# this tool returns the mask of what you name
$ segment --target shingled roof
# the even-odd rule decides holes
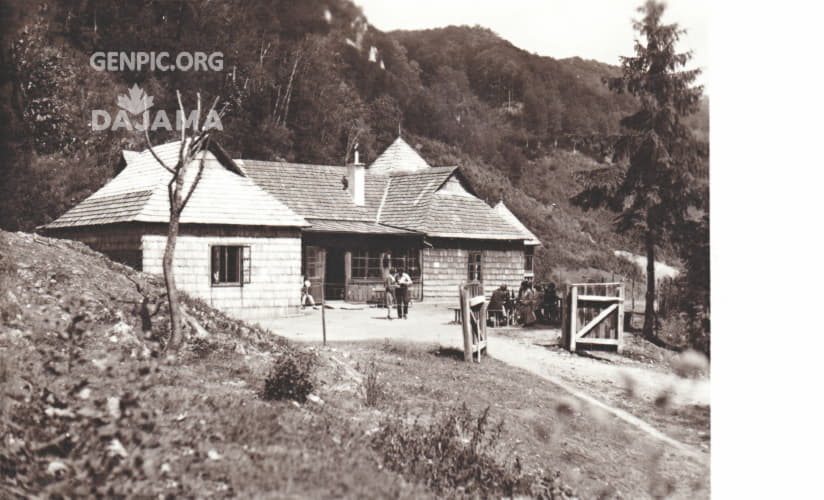
[[[430,168],[429,164],[407,143],[399,136],[396,140],[373,161],[369,168],[370,172],[380,174],[384,174],[402,172],[413,172],[424,171]]]
[[[204,175],[182,215],[181,223],[190,223],[303,227],[312,232],[376,234],[421,234],[437,237],[474,239],[523,240],[539,242],[506,208],[494,209],[468,191],[458,167],[431,167],[402,139],[398,138],[365,172],[365,199],[363,205],[354,204],[351,192],[342,182],[347,173],[347,167],[250,160],[230,160],[223,150],[206,154]],[[101,189],[48,225],[47,229],[132,221],[151,222],[168,222],[167,184],[171,174],[160,166],[148,150],[140,153],[124,151],[125,168]],[[167,164],[175,163],[179,142],[155,147],[157,154]],[[190,183],[197,169],[190,168],[186,182]]]
[[[390,175],[383,206],[380,211],[378,222],[388,225],[423,231],[425,229],[428,210],[434,194],[449,178],[458,167],[430,167],[426,170],[421,172]]]
[[[364,234],[382,234],[411,235],[418,234],[414,231],[393,227],[373,222],[365,221],[333,220],[323,219],[308,219],[312,226],[305,230],[309,232],[355,233]]]
[[[502,200],[493,208],[497,213],[513,226],[517,228],[522,232],[526,239],[524,244],[530,246],[536,246],[541,245],[541,242],[534,233],[529,230],[509,209]]]
[[[513,240],[524,239],[523,234],[501,217],[484,202],[466,190],[457,167],[431,167],[424,171],[391,175],[386,199],[379,218],[380,223],[414,230],[435,237],[479,239],[500,239]]]
[[[375,221],[388,178],[387,176],[365,175],[365,203],[362,207],[355,204],[350,191],[344,189],[342,181],[347,172],[346,167],[251,160],[236,160],[237,165],[242,166],[252,180],[276,198],[304,217],[308,218],[359,221]]]
[[[147,149],[140,153],[129,152],[125,155],[126,167],[102,188],[55,220],[46,225],[45,229],[85,226],[125,222],[168,222],[169,206],[167,185],[172,175],[156,161]],[[310,224],[237,170],[232,171],[209,152],[204,152],[204,172],[196,190],[181,214],[181,223],[270,226],[283,227],[305,227]],[[168,165],[175,165],[180,141],[155,147],[156,154]],[[198,169],[193,166],[188,169],[184,186],[190,186]]]

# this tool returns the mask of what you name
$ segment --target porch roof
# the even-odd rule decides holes
[[[312,226],[304,230],[308,232],[358,233],[361,234],[385,234],[410,235],[421,234],[414,231],[385,225],[367,221],[357,221],[325,219],[307,219]]]

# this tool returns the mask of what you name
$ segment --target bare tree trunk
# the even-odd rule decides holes
[[[179,301],[174,272],[174,255],[179,228],[179,224],[181,212],[180,207],[182,200],[183,175],[181,171],[173,181],[176,185],[173,195],[170,191],[171,206],[167,242],[163,258],[163,270],[168,299],[171,329],[165,349],[176,350],[182,335],[182,326]]]
[[[198,92],[197,101],[197,118],[193,128],[193,136],[188,141],[185,126],[181,131],[181,137],[177,160],[173,167],[166,164],[155,152],[148,134],[148,128],[143,130],[150,152],[159,165],[171,173],[172,177],[167,186],[169,201],[169,222],[167,240],[163,258],[163,271],[169,304],[170,318],[170,332],[165,348],[177,351],[182,341],[182,313],[174,273],[174,255],[182,212],[196,189],[203,175],[205,158],[201,156],[209,150],[209,132],[201,129],[201,97]],[[190,188],[184,197],[183,190],[187,167],[193,159],[199,162],[199,166]],[[179,90],[177,96],[181,117],[186,115]],[[218,102],[217,97],[207,115],[213,111]]]
[[[654,339],[655,315],[655,290],[656,286],[655,277],[655,243],[653,233],[647,229],[645,237],[647,264],[647,280],[644,322],[642,333],[645,338],[650,339]]]

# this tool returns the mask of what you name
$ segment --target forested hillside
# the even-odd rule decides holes
[[[142,150],[147,145],[140,131],[93,131],[90,125],[92,109],[116,110],[117,98],[136,83],[153,99],[154,109],[175,113],[177,89],[191,108],[199,91],[207,103],[217,97],[228,106],[219,140],[234,158],[276,159],[339,164],[349,160],[355,140],[369,162],[400,133],[432,164],[460,164],[476,191],[492,204],[502,198],[544,242],[543,274],[560,269],[615,269],[611,248],[636,249],[636,243],[613,233],[607,212],[583,212],[568,201],[578,192],[577,173],[599,167],[610,155],[615,135],[621,133],[619,119],[635,110],[633,98],[610,93],[601,79],[618,74],[618,68],[577,58],[560,60],[529,54],[482,27],[451,27],[427,31],[383,33],[368,24],[368,15],[348,0],[177,2],[139,2],[124,0],[50,0],[34,3],[21,0],[2,0],[2,73],[0,77],[0,163],[0,227],[27,231],[49,221],[93,192],[110,178],[122,149]],[[223,52],[223,71],[96,71],[89,63],[90,54],[102,51]],[[697,137],[706,140],[708,128],[706,112],[689,122]],[[173,138],[172,132],[152,134],[155,143]]]

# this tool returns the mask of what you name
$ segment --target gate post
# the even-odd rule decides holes
[[[623,283],[618,285],[618,294],[619,300],[618,305],[617,328],[617,352],[620,353],[622,349],[623,334],[624,324],[624,308],[625,288]]]
[[[472,338],[471,321],[470,317],[471,315],[469,297],[469,290],[463,286],[459,286],[462,324],[463,341],[464,349],[464,358],[466,362],[472,362]]]
[[[480,320],[478,323],[478,347],[477,360],[479,364],[481,362],[482,346],[488,346],[486,326],[486,320],[488,312],[488,302],[484,301],[480,309]],[[488,347],[484,347],[487,351],[488,356]]]
[[[577,304],[578,288],[576,285],[572,285],[571,290],[571,299],[569,319],[570,321],[569,350],[574,353],[576,349],[577,317]]]

